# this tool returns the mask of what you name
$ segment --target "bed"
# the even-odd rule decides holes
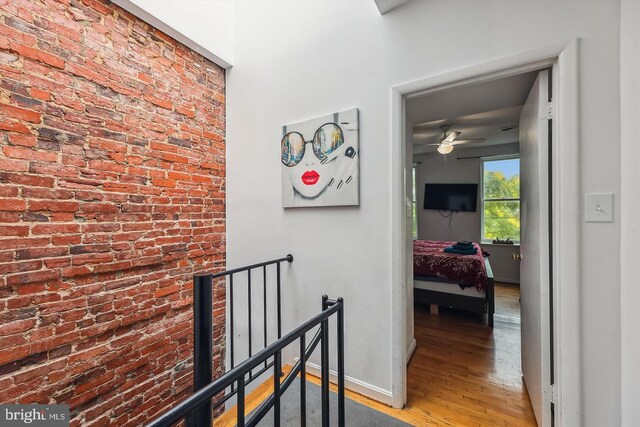
[[[493,319],[495,308],[494,282],[492,270],[488,259],[489,255],[478,243],[473,243],[477,250],[476,255],[463,255],[451,254],[443,252],[444,248],[451,246],[457,242],[452,242],[425,240],[414,240],[414,300],[419,303],[430,304],[433,312],[437,310],[438,305],[478,313],[487,314],[488,325],[493,328]]]

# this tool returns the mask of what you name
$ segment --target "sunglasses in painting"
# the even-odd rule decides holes
[[[296,166],[303,159],[305,152],[307,143],[311,143],[316,157],[322,161],[344,143],[344,135],[342,129],[338,124],[329,122],[322,125],[315,132],[312,140],[306,141],[301,133],[295,131],[285,134],[281,141],[281,160],[284,165],[288,167]]]

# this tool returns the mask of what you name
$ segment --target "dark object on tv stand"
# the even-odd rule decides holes
[[[447,184],[425,183],[425,189],[424,204],[423,206],[425,210],[436,210],[460,212],[476,212],[477,200],[478,184]]]
[[[488,326],[493,328],[494,324],[495,301],[494,276],[488,258],[485,257],[485,266],[487,274],[487,282],[484,299],[449,293],[420,289],[414,287],[414,300],[419,303],[430,304],[441,306],[483,314],[487,314]],[[414,276],[415,279],[421,280],[444,281],[441,279],[422,276]]]

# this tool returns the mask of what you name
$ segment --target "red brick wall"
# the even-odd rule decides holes
[[[225,268],[225,109],[224,70],[109,2],[94,0],[0,0],[0,311],[0,403],[69,403],[75,425],[139,425],[191,391],[192,272],[203,269],[218,270]],[[224,347],[224,288],[216,287],[216,372],[221,372]]]

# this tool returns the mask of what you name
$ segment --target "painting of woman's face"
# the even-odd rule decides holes
[[[358,147],[357,128],[357,109],[285,127],[281,141],[281,161],[283,169],[283,203],[284,207],[302,206],[357,205],[358,188],[357,151]]]
[[[339,154],[335,151],[342,146],[344,142],[343,132],[339,125],[332,123],[326,123],[317,129],[312,139],[305,141],[304,135],[297,132],[291,132],[283,137],[282,142],[283,163],[288,167],[287,171],[291,183],[295,191],[305,198],[312,199],[318,197],[327,187],[335,171]]]

